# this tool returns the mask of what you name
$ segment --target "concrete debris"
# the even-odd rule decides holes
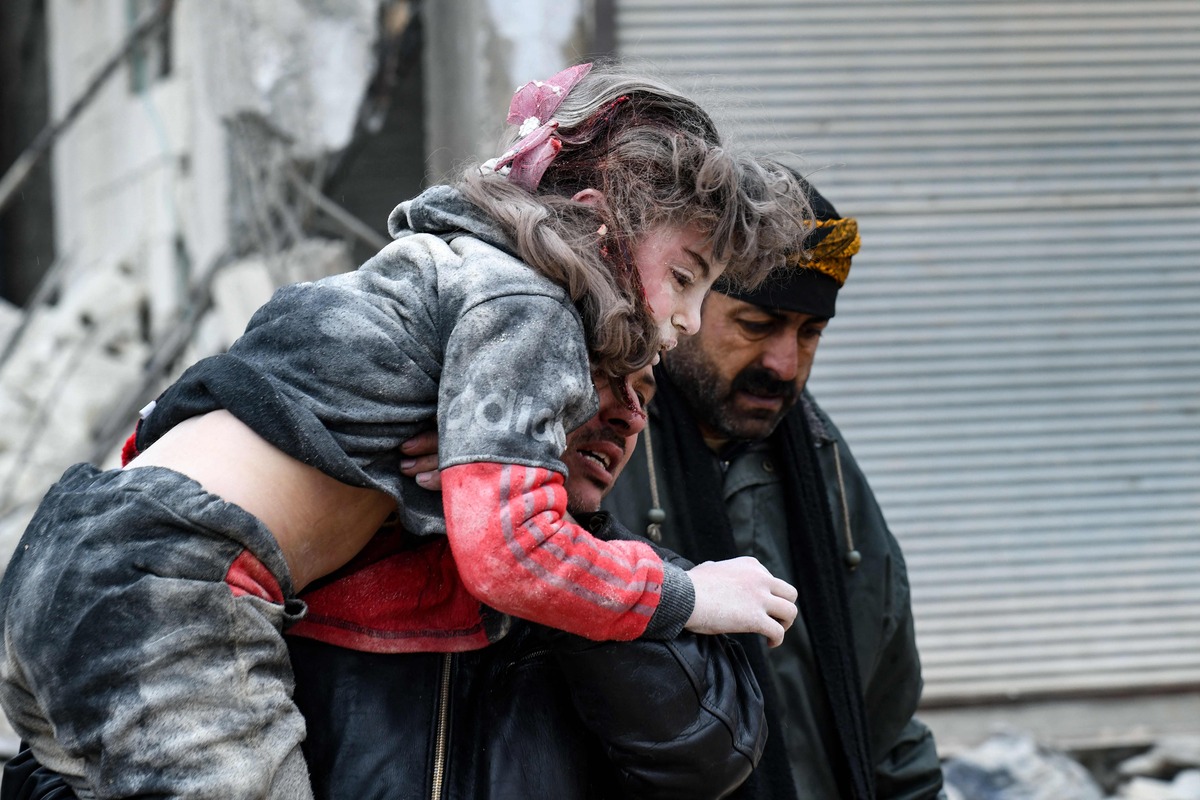
[[[0,514],[36,502],[66,467],[89,456],[93,431],[117,397],[137,382],[149,350],[140,332],[139,313],[146,296],[140,283],[122,265],[93,265],[65,283],[57,303],[31,309],[25,333],[4,365],[0,381],[0,403],[6,423],[0,427]]]
[[[1040,747],[1031,737],[1018,734],[997,734],[974,749],[946,762],[944,768],[948,800],[1105,800],[1104,792],[1083,766],[1063,754]]]
[[[1117,797],[1121,800],[1200,800],[1200,770],[1188,770],[1178,774],[1172,782],[1143,777],[1136,777],[1124,786]]]
[[[1163,738],[1150,750],[1144,754],[1127,759],[1119,765],[1118,770],[1122,776],[1140,776],[1158,778],[1167,777],[1183,770],[1200,768],[1200,736],[1172,736]]]
[[[1068,755],[1037,744],[1032,736],[1018,731],[994,735],[975,748],[943,763],[947,800],[1200,800],[1200,736],[1163,736],[1144,753],[1129,758],[1129,747],[1080,752],[1078,761]]]
[[[213,0],[205,5],[195,21],[204,27],[201,40],[208,57],[196,61],[205,71],[202,77],[209,103],[219,117],[227,120],[248,114],[261,120],[290,143],[297,158],[314,158],[346,147],[353,134],[361,102],[375,69],[375,47],[380,0]]]
[[[352,259],[350,248],[344,240],[310,239],[299,242],[276,258],[281,262],[280,268],[284,283],[309,281],[351,270],[358,266]]]

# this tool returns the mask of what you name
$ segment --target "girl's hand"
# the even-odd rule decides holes
[[[798,611],[796,604],[797,591],[792,585],[775,577],[754,557],[744,556],[718,562],[703,562],[689,571],[695,590],[695,607],[685,626],[686,630],[699,634],[758,633],[766,637],[771,648],[782,644],[785,633],[795,621]]]

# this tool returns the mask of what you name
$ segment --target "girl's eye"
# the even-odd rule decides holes
[[[694,281],[693,276],[687,272],[679,270],[673,270],[672,273],[676,282],[680,287],[685,288],[691,285]]]

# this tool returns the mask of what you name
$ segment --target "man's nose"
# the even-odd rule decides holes
[[[793,381],[799,373],[799,362],[800,348],[795,336],[782,333],[769,338],[766,342],[761,359],[762,366],[774,372],[779,379],[785,381]]]
[[[621,399],[611,404],[611,408],[603,410],[605,412],[603,418],[611,427],[623,436],[631,436],[639,433],[644,429],[647,419],[646,414],[634,396],[633,402],[638,405],[632,408]]]

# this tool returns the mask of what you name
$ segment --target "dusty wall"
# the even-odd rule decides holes
[[[290,231],[266,252],[232,252],[229,235],[239,213],[253,215],[263,207],[254,196],[239,205],[232,200],[240,177],[238,153],[246,144],[236,121],[258,118],[279,161],[315,159],[344,147],[353,133],[360,101],[373,72],[377,0],[326,0],[309,2],[177,0],[170,29],[169,69],[135,92],[127,66],[109,79],[53,149],[54,211],[61,264],[21,316],[8,307],[0,320],[0,345],[9,341],[6,331],[21,334],[14,346],[0,349],[0,550],[7,554],[33,504],[68,464],[96,458],[97,436],[143,384],[146,364],[171,343],[210,273],[218,264],[225,273],[214,283],[218,313],[190,329],[192,342],[180,348],[193,358],[224,348],[276,282],[351,267],[341,245],[305,245],[304,231]],[[52,115],[59,119],[83,91],[102,64],[121,47],[134,23],[125,0],[52,0],[47,7]],[[228,312],[236,296],[237,313]]]

